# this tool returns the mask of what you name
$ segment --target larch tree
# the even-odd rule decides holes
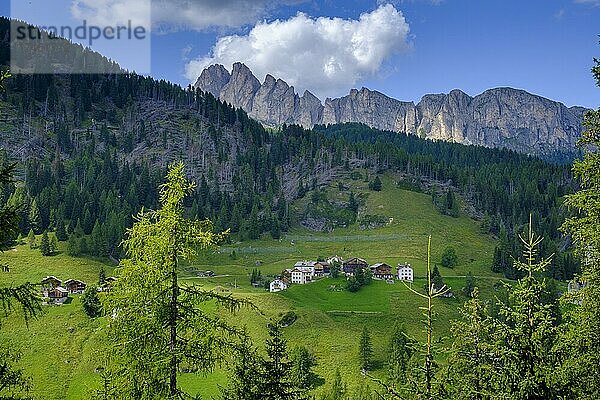
[[[106,381],[111,383],[98,392],[98,397],[130,399],[170,399],[183,398],[187,395],[178,384],[178,376],[182,371],[197,372],[209,370],[222,360],[232,340],[239,332],[222,321],[216,312],[207,311],[207,304],[216,303],[233,313],[243,302],[211,291],[204,290],[192,284],[181,283],[178,277],[178,266],[181,260],[189,260],[196,256],[198,251],[216,245],[225,235],[213,232],[211,222],[185,219],[183,200],[196,186],[185,178],[183,163],[177,163],[170,166],[166,176],[166,182],[160,186],[160,208],[155,211],[143,210],[138,214],[123,243],[128,258],[122,261],[118,273],[118,278],[102,305],[109,316],[109,328],[108,337],[113,345],[108,349]]]
[[[390,384],[372,376],[368,377],[386,389],[384,394],[377,394],[381,397],[386,396],[393,399],[414,399],[433,400],[441,389],[441,384],[437,379],[438,366],[435,359],[437,345],[434,341],[433,325],[435,318],[433,307],[435,299],[444,295],[450,290],[444,283],[437,288],[434,281],[434,276],[431,265],[431,236],[429,236],[427,251],[427,282],[425,288],[425,293],[420,292],[403,282],[408,290],[426,301],[426,305],[420,308],[423,312],[424,319],[422,321],[426,338],[425,343],[414,342],[414,351],[407,368],[406,383],[402,385]]]
[[[16,286],[0,287],[0,328],[3,318],[16,309],[19,309],[27,322],[41,313],[41,300],[34,285],[30,283],[26,283]],[[14,350],[4,345],[0,345],[0,398],[15,400],[29,398],[28,394],[29,384],[27,379],[21,370],[14,367],[13,362],[20,356]],[[12,247],[12,241],[18,236],[20,217],[24,204],[19,204],[0,206],[0,253]],[[0,168],[0,186],[11,184],[15,164]],[[0,89],[2,89],[4,80],[10,76],[8,72],[0,72]],[[0,263],[1,273],[10,273],[10,266]]]
[[[565,317],[567,323],[557,347],[564,360],[558,379],[562,382],[572,398],[585,399],[600,399],[600,150],[600,109],[587,112],[584,119],[585,130],[579,142],[585,151],[583,159],[574,162],[573,171],[579,182],[579,191],[567,197],[566,204],[576,214],[565,222],[562,229],[573,238],[576,250],[582,262],[582,273],[577,279],[583,286],[582,290],[565,297],[566,302],[575,304]],[[600,60],[595,59],[595,65],[592,70],[596,83],[600,87]]]

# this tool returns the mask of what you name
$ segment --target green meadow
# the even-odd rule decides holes
[[[408,262],[415,268],[416,279],[412,286],[423,288],[426,269],[428,235],[432,235],[432,262],[439,264],[443,250],[448,246],[455,247],[460,263],[453,269],[439,268],[442,276],[455,293],[455,298],[435,300],[435,334],[439,339],[449,334],[450,321],[459,316],[459,308],[465,299],[460,293],[466,273],[473,272],[484,295],[490,295],[501,276],[489,272],[495,244],[492,239],[479,233],[479,223],[465,216],[455,218],[440,214],[433,205],[430,196],[397,188],[391,175],[383,178],[384,188],[381,192],[367,191],[365,182],[348,180],[354,192],[368,193],[363,213],[382,215],[392,221],[387,226],[363,231],[356,224],[327,233],[316,233],[297,227],[279,240],[267,238],[249,242],[227,244],[199,255],[198,259],[182,267],[181,276],[190,282],[250,299],[260,311],[242,309],[233,316],[223,312],[223,317],[233,324],[246,327],[259,347],[263,346],[267,322],[291,310],[299,316],[296,322],[284,329],[290,347],[302,345],[313,351],[319,362],[316,371],[329,383],[338,367],[351,388],[361,379],[357,354],[358,338],[364,326],[370,329],[375,353],[376,374],[384,377],[388,337],[395,323],[402,323],[411,336],[422,338],[421,311],[424,302],[399,282],[392,284],[376,280],[356,293],[332,289],[344,286],[344,279],[325,278],[307,285],[295,285],[286,291],[272,294],[250,285],[249,274],[253,268],[259,268],[264,276],[275,276],[298,261],[338,255],[343,258],[355,256],[364,258],[370,263],[385,262],[391,265]],[[103,367],[98,351],[102,348],[106,318],[91,320],[83,312],[77,295],[69,303],[61,306],[46,306],[44,314],[27,324],[15,312],[1,324],[0,339],[8,342],[23,354],[19,363],[30,378],[35,399],[82,399],[99,381],[98,369]],[[0,259],[10,266],[10,272],[0,274],[0,286],[14,285],[27,281],[38,282],[47,275],[54,275],[64,280],[70,278],[81,279],[89,283],[97,283],[99,269],[103,267],[112,275],[115,265],[108,261],[69,257],[64,251],[54,257],[42,257],[38,250],[21,245],[0,255]],[[226,383],[226,365],[206,375],[183,375],[181,379],[185,386],[207,398],[218,394],[218,386]],[[348,196],[332,186],[328,190],[328,197],[342,199]],[[199,277],[199,272],[213,270],[215,277]],[[304,199],[293,205],[302,208]]]

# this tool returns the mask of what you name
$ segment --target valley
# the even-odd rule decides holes
[[[299,260],[336,255],[345,258],[360,256],[372,263],[383,261],[393,265],[409,261],[415,269],[415,288],[424,284],[427,235],[432,234],[433,261],[438,263],[444,248],[452,245],[459,255],[459,264],[452,269],[439,267],[444,280],[456,294],[456,298],[436,300],[436,337],[441,338],[449,334],[449,321],[459,317],[457,309],[464,299],[461,290],[468,272],[475,274],[477,285],[485,296],[493,296],[495,284],[501,281],[501,275],[490,272],[494,242],[489,236],[480,233],[480,223],[462,215],[458,218],[441,215],[427,195],[396,188],[393,176],[385,176],[382,192],[369,192],[366,181],[347,181],[357,193],[369,193],[363,212],[382,214],[395,221],[388,226],[362,231],[356,224],[327,233],[316,233],[297,227],[278,240],[267,238],[223,245],[216,251],[206,252],[191,264],[182,266],[181,277],[189,282],[251,300],[263,314],[245,308],[226,319],[239,326],[246,326],[258,344],[266,338],[266,323],[271,319],[277,319],[289,311],[294,311],[299,318],[283,331],[291,347],[302,345],[314,352],[318,361],[317,373],[327,382],[318,390],[326,390],[339,366],[352,391],[362,381],[357,355],[358,337],[364,325],[372,332],[378,376],[386,376],[385,362],[390,332],[395,322],[402,323],[411,336],[422,337],[421,310],[422,301],[407,290],[400,281],[393,284],[377,281],[355,293],[329,290],[331,285],[344,286],[345,279],[323,278],[307,285],[295,285],[281,293],[269,293],[261,288],[253,288],[249,280],[251,270],[257,268],[266,276],[276,276]],[[3,336],[24,354],[19,363],[33,379],[33,394],[51,400],[60,398],[77,399],[99,384],[100,355],[106,322],[105,318],[89,319],[82,310],[79,295],[73,295],[70,303],[59,306],[46,306],[44,315],[27,325],[15,314],[3,326]],[[43,258],[37,249],[31,250],[28,245],[21,245],[3,255],[3,260],[11,266],[11,274],[0,275],[0,285],[15,285],[26,281],[37,282],[46,275],[54,275],[62,279],[73,277],[96,285],[100,268],[105,268],[107,275],[112,275],[115,265],[107,259],[74,258],[66,255],[66,243],[60,243],[61,254]],[[218,394],[218,385],[225,384],[227,375],[224,366],[208,376],[182,375],[185,387],[209,397]],[[197,271],[213,270],[216,277],[197,277]],[[329,187],[332,193],[337,191],[337,187]]]

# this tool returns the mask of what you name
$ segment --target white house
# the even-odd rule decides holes
[[[294,268],[301,269],[310,272],[313,276],[315,272],[315,265],[319,262],[313,261],[300,261],[295,263]]]
[[[413,269],[410,264],[406,263],[404,264],[398,264],[398,279],[402,281],[406,281],[413,282],[414,275],[413,274]]]
[[[270,283],[270,292],[278,292],[284,290],[286,290],[288,287],[286,283],[279,279],[276,279]]]
[[[312,281],[314,277],[314,267],[295,267],[291,272],[291,282],[295,284],[304,284],[308,283]]]

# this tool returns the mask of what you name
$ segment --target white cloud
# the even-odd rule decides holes
[[[575,0],[575,3],[592,5],[593,6],[600,6],[600,0]]]
[[[71,12],[76,18],[85,19],[97,25],[113,25],[131,20],[137,24],[150,27],[150,8],[152,15],[152,26],[156,29],[167,31],[182,29],[202,30],[220,27],[235,28],[254,23],[278,6],[298,3],[306,0],[178,0],[72,0]]]
[[[149,0],[72,0],[71,7],[71,14],[76,18],[80,20],[87,20],[89,24],[100,26],[114,26],[127,24],[130,20],[133,26],[143,26],[149,28],[151,21],[151,4]]]
[[[186,77],[194,82],[205,67],[217,63],[223,64],[226,68],[231,68],[232,64],[239,61],[245,63],[259,79],[263,79],[267,73],[284,80],[295,87],[300,94],[307,88],[319,97],[340,95],[361,80],[377,73],[386,59],[411,47],[408,42],[409,26],[401,12],[390,4],[386,4],[369,13],[362,14],[357,21],[326,17],[312,18],[301,12],[289,19],[258,23],[246,36],[234,35],[222,37],[217,41],[209,55],[190,62],[186,67]]]

